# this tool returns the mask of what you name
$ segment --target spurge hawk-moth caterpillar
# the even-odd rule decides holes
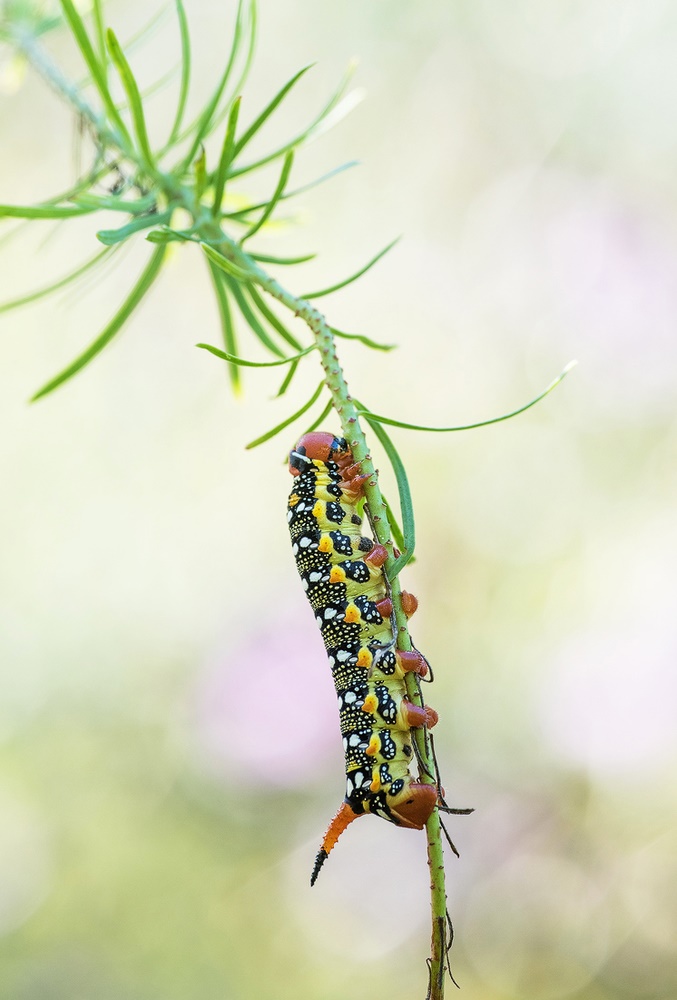
[[[288,521],[297,568],[316,618],[327,651],[339,704],[340,724],[345,754],[346,797],[328,829],[314,865],[311,886],[342,831],[358,816],[370,812],[405,828],[422,829],[438,802],[438,787],[415,779],[410,770],[415,754],[411,728],[423,726],[432,727],[438,721],[435,710],[413,704],[407,697],[404,677],[411,670],[423,678],[427,672],[427,664],[421,653],[396,650],[392,605],[383,566],[388,556],[385,547],[362,535],[362,520],[357,508],[365,481],[345,439],[323,432],[311,432],[303,436],[289,455],[289,469],[295,479],[288,503]],[[408,615],[416,609],[416,599],[403,593],[403,609]]]

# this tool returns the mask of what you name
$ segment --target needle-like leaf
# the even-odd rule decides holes
[[[325,385],[323,380],[318,386],[309,400],[297,411],[288,418],[267,432],[245,446],[247,450],[254,448],[275,436],[295,421],[312,407],[319,397]]]
[[[104,258],[111,254],[112,249],[107,247],[75,270],[57,281],[40,289],[4,303],[0,304],[0,313],[34,302],[65,287],[76,280],[98,264],[102,262]]]
[[[128,100],[130,111],[139,148],[147,167],[154,167],[154,157],[150,146],[139,88],[130,66],[112,29],[108,28],[106,34],[108,49],[119,75]]]
[[[188,25],[183,0],[175,0],[181,43],[181,79],[177,107],[174,120],[167,143],[168,146],[172,146],[176,140],[181,128],[189,88],[191,71],[191,51]]]
[[[60,0],[64,15],[69,25],[82,56],[90,72],[92,81],[98,91],[111,122],[118,131],[124,143],[131,144],[131,139],[129,133],[116,107],[107,82],[106,75],[103,67],[94,51],[83,21],[72,0]]]
[[[240,239],[241,245],[261,229],[273,212],[285,189],[294,159],[294,153],[291,149],[285,157],[281,173],[276,186],[275,190],[258,221],[252,225]]]
[[[378,415],[364,410],[360,410],[376,430],[376,425],[386,424],[390,426],[417,431],[436,433],[445,433],[468,430],[491,425],[507,420],[524,412],[535,405],[549,394],[565,377],[570,370],[578,363],[572,360],[563,370],[546,388],[543,392],[526,404],[512,411],[497,417],[469,424],[440,427],[413,424]]]
[[[241,282],[246,282],[250,280],[250,275],[229,259],[220,253],[207,243],[201,242],[200,245],[205,254],[216,266],[226,274]]]
[[[259,341],[273,354],[281,358],[286,358],[284,353],[271,339],[251,307],[241,284],[230,277],[226,276],[227,285],[245,321]]]
[[[299,71],[285,84],[244,133],[234,146],[233,159],[236,158],[265,122],[300,78],[314,65],[310,64]]]
[[[231,176],[235,177],[255,170],[277,158],[284,155],[289,149],[299,147],[306,144],[331,127],[352,110],[357,102],[361,99],[361,94],[354,92],[341,99],[354,70],[354,65],[351,65],[343,79],[329,101],[312,122],[303,131],[280,147],[258,159],[232,171]]]
[[[298,351],[302,350],[302,345],[291,333],[278,317],[269,307],[254,285],[251,283],[247,285],[247,290],[254,305],[265,319],[280,335],[288,344]]]
[[[359,341],[371,349],[386,352],[393,350],[398,346],[394,344],[383,344],[375,341],[364,335],[356,334],[352,334],[339,330],[335,327],[331,327],[333,334],[341,338],[346,339]]]
[[[224,345],[229,356],[237,356],[237,340],[231,312],[224,274],[209,258],[207,261],[217,301]],[[234,363],[228,363],[228,369],[229,377],[234,391],[238,396],[241,391],[241,380],[239,368]]]
[[[296,257],[281,257],[250,252],[251,257],[258,262],[265,263],[270,263],[283,266],[292,265],[306,262],[315,258],[316,254],[314,253]]]
[[[31,402],[43,397],[51,392],[71,378],[91,361],[113,338],[141,301],[150,288],[160,271],[166,248],[162,246],[155,250],[149,262],[132,290],[118,311],[97,339],[77,358],[65,369],[47,383],[32,397]]]
[[[292,362],[284,378],[276,395],[276,398],[283,396],[289,387],[294,377],[299,365],[299,360],[297,360]]]
[[[209,102],[201,114],[186,130],[180,138],[184,138],[194,132],[192,142],[188,152],[181,161],[180,172],[186,169],[193,159],[201,143],[209,135],[213,125],[216,110],[227,84],[241,46],[246,5],[243,0],[239,0],[232,43],[226,67]],[[253,1],[250,8],[256,10]]]
[[[213,208],[212,212],[215,216],[220,213],[228,170],[232,161],[235,142],[235,135],[241,102],[241,98],[237,97],[233,103],[230,110],[223,144],[215,179]]]
[[[304,356],[316,349],[315,344],[295,355],[277,361],[265,362],[256,362],[243,359],[221,350],[212,345],[198,342],[195,346],[206,350],[225,361],[238,366],[261,368],[271,367],[275,367],[298,362]]]
[[[359,411],[364,417],[381,443],[389,459],[395,475],[398,489],[403,531],[401,555],[389,569],[388,574],[390,580],[394,579],[412,557],[415,549],[415,523],[411,493],[404,465],[392,441],[379,423],[372,419],[373,415],[361,404],[355,401]]]
[[[135,233],[154,226],[168,223],[172,213],[170,209],[162,213],[155,213],[138,217],[127,224],[116,229],[106,230],[101,230],[96,233],[97,239],[105,245],[110,246],[122,242]]]
[[[126,199],[117,195],[98,195],[91,192],[83,192],[72,199],[76,205],[90,211],[101,210],[118,211],[133,215],[144,215],[156,208],[157,198],[156,194],[150,194],[134,199]]]
[[[384,248],[364,266],[359,270],[349,277],[338,283],[320,290],[311,292],[303,293],[300,297],[304,299],[315,299],[327,295],[340,289],[355,281],[365,273],[372,267],[399,241],[399,236]]]
[[[330,400],[324,409],[313,423],[307,428],[305,433],[309,433],[315,430],[322,425],[332,411],[333,407],[333,401]]]
[[[64,219],[79,216],[90,213],[93,209],[88,207],[75,205],[69,206],[48,204],[34,206],[0,205],[0,218],[41,219]]]

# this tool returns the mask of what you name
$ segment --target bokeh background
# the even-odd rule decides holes
[[[462,859],[449,858],[449,903],[456,930],[452,965],[467,1000],[673,1000],[677,995],[677,846],[675,780],[677,745],[677,427],[674,416],[677,379],[677,11],[667,0],[512,0],[261,1],[259,49],[242,110],[249,121],[299,66],[318,61],[259,140],[261,153],[296,131],[318,110],[354,55],[366,99],[343,123],[297,157],[293,179],[298,185],[349,159],[362,164],[307,194],[258,244],[270,253],[319,251],[319,259],[283,276],[296,293],[343,278],[400,232],[406,237],[366,278],[321,303],[334,325],[400,345],[387,356],[344,342],[340,350],[353,391],[379,412],[431,424],[464,423],[506,412],[533,397],[574,357],[580,365],[546,401],[514,421],[459,435],[394,434],[410,475],[417,515],[418,558],[405,577],[421,604],[413,635],[436,669],[429,700],[441,713],[436,746],[449,799],[476,812],[449,822]],[[219,343],[218,318],[203,263],[192,249],[179,250],[135,319],[92,366],[52,397],[28,407],[28,397],[93,338],[123,298],[148,250],[142,239],[99,280],[28,310],[1,315],[0,994],[14,1000],[329,1000],[424,997],[429,934],[424,838],[370,819],[351,827],[312,892],[307,882],[317,844],[344,791],[335,701],[323,650],[295,573],[284,522],[288,477],[282,459],[301,426],[250,453],[242,445],[288,414],[293,403],[273,399],[279,379],[265,370],[246,375],[244,398],[233,400],[220,362],[193,347],[198,339]],[[27,204],[69,187],[88,155],[67,108],[2,53],[0,201]],[[24,226],[0,244],[2,300],[47,282],[95,252],[97,221]],[[193,109],[221,70],[235,4],[186,0],[195,46]],[[130,56],[144,86],[176,64],[177,34],[170,10],[148,43]],[[155,8],[116,0],[108,17],[124,41]],[[159,138],[173,115],[176,81],[154,96],[152,133]],[[83,70],[64,32],[49,41],[58,61],[77,78]],[[262,171],[239,189],[254,196],[269,191],[274,177]],[[291,401],[300,405],[318,377],[310,364]]]

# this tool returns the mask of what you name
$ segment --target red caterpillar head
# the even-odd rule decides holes
[[[338,455],[346,455],[349,451],[347,443],[344,438],[339,438],[328,432],[310,432],[302,436],[295,448],[291,452],[289,458],[289,470],[292,475],[296,476],[300,474],[309,462],[316,460],[326,463],[331,460],[335,460]]]

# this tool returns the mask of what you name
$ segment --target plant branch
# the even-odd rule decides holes
[[[295,296],[269,275],[240,247],[221,232],[218,249],[239,271],[249,274],[251,280],[305,322],[311,331],[320,355],[326,385],[331,394],[333,406],[339,418],[343,434],[349,443],[354,458],[360,465],[362,473],[369,477],[364,488],[365,508],[377,541],[386,547],[388,557],[384,568],[389,578],[397,632],[397,648],[406,651],[413,649],[407,619],[402,607],[402,592],[398,577],[392,575],[397,563],[385,501],[380,489],[378,477],[360,421],[358,406],[352,397],[338,357],[334,335],[323,314],[306,299]],[[439,813],[435,808],[426,825],[430,879],[432,924],[430,1000],[442,1000],[444,993],[445,968],[447,947],[447,909],[444,860]],[[435,766],[424,729],[415,729],[414,733],[421,769],[420,780],[435,785]],[[405,679],[408,697],[416,704],[423,704],[416,675],[409,673]]]

